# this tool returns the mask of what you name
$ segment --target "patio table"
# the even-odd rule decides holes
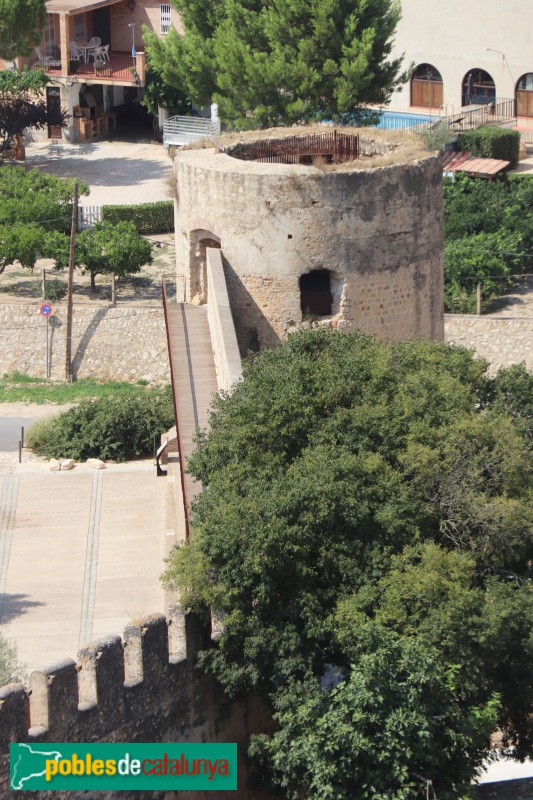
[[[97,47],[96,45],[91,45],[87,42],[76,42],[76,45],[82,55],[84,63],[88,63],[90,53],[94,51]]]

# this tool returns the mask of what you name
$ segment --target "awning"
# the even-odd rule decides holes
[[[124,0],[46,0],[46,9],[47,13],[61,13],[69,15],[75,15],[93,11],[99,8],[114,5]]]
[[[473,156],[470,152],[459,152],[456,151],[444,154],[443,161],[443,172],[448,173],[463,172],[468,175],[476,177],[492,178],[502,173],[506,172],[510,165],[510,161],[488,158],[481,158]]]

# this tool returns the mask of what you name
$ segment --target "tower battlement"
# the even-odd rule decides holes
[[[62,797],[62,792],[10,792],[9,787],[9,745],[13,742],[39,743],[44,742],[215,742],[236,741],[239,745],[239,789],[234,798],[254,798],[260,796],[247,789],[248,766],[246,760],[246,742],[251,734],[271,727],[270,712],[256,697],[235,701],[227,697],[217,680],[195,668],[198,651],[213,645],[210,634],[196,616],[174,606],[167,619],[161,614],[155,614],[129,622],[122,639],[117,635],[101,638],[86,645],[79,651],[77,661],[66,659],[31,673],[29,692],[20,684],[11,684],[0,689],[0,797],[39,800]],[[98,800],[112,800],[114,793],[97,792]],[[120,791],[119,800],[130,800],[130,793]],[[142,800],[144,793],[132,792],[131,799]],[[196,797],[197,793],[180,793],[180,797]],[[147,792],[146,797],[157,798],[159,793]],[[68,792],[64,797],[72,798],[79,793]]]

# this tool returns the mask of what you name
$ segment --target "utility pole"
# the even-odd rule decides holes
[[[78,185],[75,181],[72,209],[71,234],[70,239],[68,275],[67,302],[66,342],[66,352],[65,377],[67,381],[72,381],[71,362],[72,324],[72,311],[73,275],[75,247],[75,240],[77,228],[78,206]]]

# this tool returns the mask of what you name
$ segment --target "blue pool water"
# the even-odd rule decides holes
[[[376,127],[385,129],[400,130],[407,130],[414,126],[418,125],[425,122],[438,119],[438,117],[411,114],[404,112],[400,112],[384,111],[378,125]]]

